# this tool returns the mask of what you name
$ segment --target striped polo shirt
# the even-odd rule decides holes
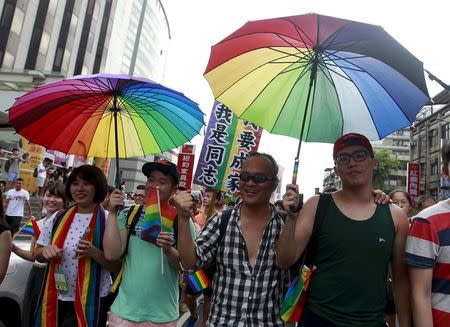
[[[425,209],[418,214],[413,220],[409,233],[406,245],[405,263],[411,266],[422,268],[429,268],[433,269],[432,289],[431,303],[432,301],[433,327],[449,326],[450,318],[450,204],[447,199],[433,206]]]

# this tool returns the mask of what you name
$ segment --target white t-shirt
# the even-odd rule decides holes
[[[29,193],[29,192],[24,189],[19,190],[18,192],[15,188],[7,191],[6,198],[9,202],[8,201],[8,206],[6,210],[6,215],[11,216],[18,216],[23,217],[24,213],[24,205],[27,200],[28,202],[30,198]]]
[[[64,249],[61,262],[61,268],[64,273],[67,282],[68,290],[67,294],[58,294],[58,299],[64,301],[74,301],[75,297],[75,290],[78,265],[79,260],[75,259],[76,254],[75,249],[78,242],[85,232],[88,226],[92,216],[92,214],[82,214],[76,213],[65,240],[63,248]],[[55,213],[49,218],[44,227],[37,242],[40,246],[48,246],[51,242],[51,232],[53,227],[53,223],[57,213]],[[102,267],[100,283],[100,296],[103,297],[108,294],[112,284],[111,280],[110,273]]]
[[[42,161],[37,167],[38,173],[37,177],[40,178],[46,179],[47,175],[47,171],[45,169],[47,168],[43,165]]]

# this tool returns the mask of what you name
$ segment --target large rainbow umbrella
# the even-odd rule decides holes
[[[81,75],[42,85],[18,98],[9,111],[9,120],[16,131],[31,142],[60,152],[88,157],[116,158],[117,162],[116,185],[119,181],[118,159],[160,153],[177,147],[191,140],[204,125],[204,115],[196,103],[178,92],[147,79],[113,74],[98,74],[94,75]]]
[[[315,14],[301,15],[248,22],[212,48],[205,76],[211,87],[215,98],[226,105],[240,118],[260,126],[272,133],[294,137],[300,139],[294,169],[294,179],[298,168],[298,159],[302,141],[333,142],[340,136],[349,132],[358,132],[373,140],[382,138],[412,123],[418,112],[429,100],[424,75],[423,64],[379,26]]]

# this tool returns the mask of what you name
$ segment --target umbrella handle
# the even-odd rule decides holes
[[[295,159],[293,170],[292,180],[292,184],[297,184],[297,180],[299,164],[299,160],[300,159],[296,158]]]

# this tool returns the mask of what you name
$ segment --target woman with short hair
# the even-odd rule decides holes
[[[45,326],[48,321],[56,321],[56,326],[105,326],[108,307],[106,297],[109,293],[111,282],[109,271],[116,270],[121,263],[106,260],[103,253],[102,244],[107,215],[100,204],[104,199],[107,193],[107,181],[102,171],[94,166],[84,165],[74,169],[68,178],[66,185],[66,193],[69,199],[75,203],[67,209],[52,216],[47,222],[37,242],[36,258],[40,261],[47,261],[49,264],[35,317],[35,326]]]

